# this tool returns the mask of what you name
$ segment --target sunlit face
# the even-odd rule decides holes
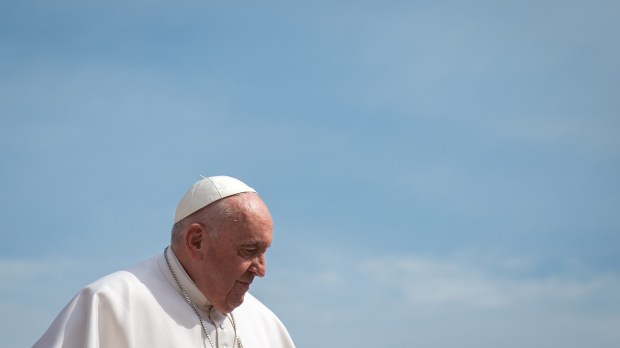
[[[204,256],[199,265],[199,273],[195,275],[195,281],[198,287],[216,309],[223,313],[229,313],[243,302],[244,296],[256,276],[263,277],[266,272],[265,253],[271,244],[273,225],[270,213],[264,203],[256,194],[244,194],[227,198],[236,213],[233,219],[218,222],[216,226],[218,237],[213,239],[205,235],[203,242],[205,246]]]

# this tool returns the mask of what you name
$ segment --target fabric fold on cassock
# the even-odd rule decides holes
[[[42,337],[34,344],[33,348],[131,348],[210,347],[196,315],[179,291],[178,286],[171,275],[163,253],[131,269],[113,273],[98,280],[81,290],[60,313]],[[286,329],[277,317],[265,306],[250,294],[246,293],[243,303],[232,312],[237,325],[237,334],[241,338],[244,348],[295,348]],[[226,316],[213,309],[207,300],[184,270],[172,252],[168,255],[172,267],[189,297],[199,310],[214,344],[219,343],[219,348],[232,348],[234,343],[234,329]],[[216,332],[211,320],[218,326],[216,343]]]

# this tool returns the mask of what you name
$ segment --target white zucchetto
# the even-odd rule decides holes
[[[204,207],[216,201],[226,197],[245,192],[256,192],[255,190],[239,180],[228,176],[211,176],[203,179],[197,182],[184,194],[177,207],[174,222],[175,223]]]

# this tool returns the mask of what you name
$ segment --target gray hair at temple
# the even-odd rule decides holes
[[[218,222],[227,219],[234,219],[234,212],[227,199],[222,199],[212,203],[177,222],[173,225],[171,233],[171,244],[176,244],[181,242],[183,234],[191,224],[196,223],[201,224],[208,230],[210,239],[217,239],[218,235],[217,226]]]

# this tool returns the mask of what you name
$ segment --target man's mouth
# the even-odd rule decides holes
[[[249,290],[251,284],[251,280],[250,282],[238,281],[236,282],[242,286],[240,287],[243,287],[246,291]]]

